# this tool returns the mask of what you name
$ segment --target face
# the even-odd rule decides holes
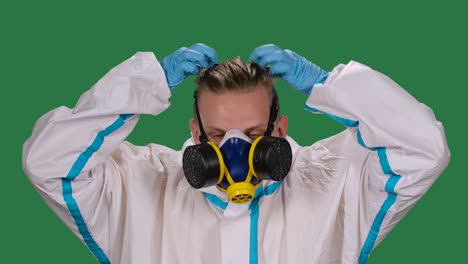
[[[205,131],[209,140],[218,145],[228,130],[233,129],[238,129],[248,136],[253,139],[264,134],[267,128],[270,113],[271,97],[265,87],[259,86],[248,92],[228,92],[220,94],[215,94],[209,91],[204,91],[200,94],[198,102],[200,117]],[[275,123],[275,127],[271,136],[280,137],[285,137],[287,128],[287,117],[282,115]],[[193,118],[190,122],[190,128],[193,136],[196,143],[199,143],[199,136],[200,134],[198,125]]]

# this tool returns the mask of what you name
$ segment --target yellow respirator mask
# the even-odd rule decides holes
[[[183,155],[183,168],[185,176],[191,186],[198,189],[216,185],[219,189],[227,194],[228,198],[231,202],[241,204],[250,202],[253,198],[255,194],[255,189],[261,184],[262,180],[270,180],[279,181],[285,178],[289,172],[292,161],[292,151],[289,143],[285,138],[273,137],[270,136],[277,113],[276,106],[274,97],[270,113],[270,117],[269,124],[264,136],[258,137],[253,141],[240,130],[234,129],[227,131],[219,146],[208,140],[199,116],[197,103],[195,99],[197,117],[200,129],[200,144],[187,147]]]

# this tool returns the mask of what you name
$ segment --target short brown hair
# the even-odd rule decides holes
[[[206,90],[218,94],[228,92],[247,92],[251,91],[260,85],[266,87],[272,99],[275,98],[276,102],[276,108],[279,114],[279,101],[278,96],[274,87],[274,78],[269,73],[268,68],[263,67],[256,63],[245,63],[239,56],[223,62],[210,68],[204,68],[200,71],[196,80],[195,79],[196,87],[194,98],[198,100],[201,93]]]

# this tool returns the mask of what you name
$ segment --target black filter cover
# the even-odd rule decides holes
[[[190,146],[185,149],[183,156],[183,168],[185,176],[187,180],[191,186],[197,189],[210,186],[216,185],[219,178],[221,167],[216,152],[211,145],[207,144],[197,144],[199,145]]]
[[[285,138],[269,137],[263,137],[256,145],[253,156],[253,164],[255,172],[260,179],[278,181],[284,179],[289,172],[292,162],[292,151],[289,143]]]

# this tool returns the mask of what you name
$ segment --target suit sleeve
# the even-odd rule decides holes
[[[82,95],[74,108],[60,107],[47,113],[39,119],[35,125],[31,136],[23,146],[23,168],[27,176],[35,188],[51,208],[65,223],[88,247],[102,263],[109,263],[106,254],[107,249],[106,232],[109,232],[106,224],[109,212],[108,208],[110,201],[109,195],[120,172],[118,161],[109,158],[134,128],[141,114],[157,115],[169,107],[170,92],[162,69],[153,53],[147,52],[139,52],[111,70],[90,89]]]
[[[346,184],[344,196],[346,206],[355,204],[355,207],[345,209],[354,217],[350,222],[358,226],[350,227],[359,230],[356,236],[361,247],[359,259],[359,263],[364,263],[374,246],[378,244],[430,187],[447,166],[450,156],[442,124],[437,121],[431,109],[418,101],[388,77],[364,65],[353,61],[346,65],[339,65],[330,74],[324,84],[315,85],[304,107],[311,112],[326,114],[351,130],[358,149],[348,148],[346,156],[362,167],[356,178],[351,177]],[[358,157],[360,153],[365,153],[366,158]]]

